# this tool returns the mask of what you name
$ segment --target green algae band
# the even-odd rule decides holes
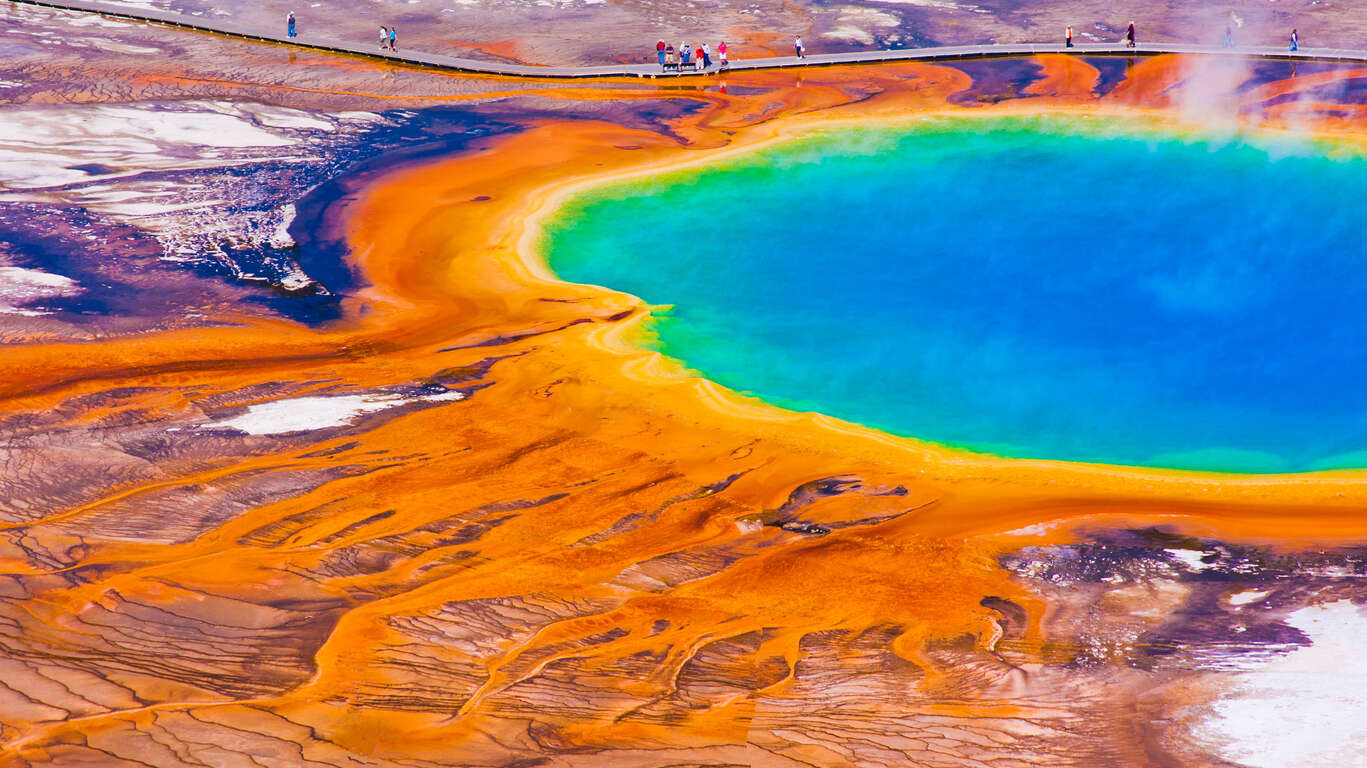
[[[1042,117],[929,121],[906,128],[826,131],[713,165],[595,189],[567,203],[546,229],[544,249],[551,266],[566,280],[603,285],[673,309],[654,318],[651,344],[715,381],[783,406],[824,413],[911,437],[1007,456],[1241,472],[1282,472],[1367,465],[1366,241],[1360,225],[1367,193],[1367,162],[1358,155],[1309,141],[1212,139],[1151,132],[1108,119]]]

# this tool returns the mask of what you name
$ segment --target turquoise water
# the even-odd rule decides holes
[[[563,279],[624,290],[659,306],[649,344],[723,385],[793,409],[812,410],[919,439],[1008,456],[1243,472],[1275,472],[1367,465],[1367,239],[1367,160],[1320,145],[1202,141],[1076,117],[935,121],[918,127],[821,133],[718,164],[597,189],[571,201],[547,227],[543,251]]]

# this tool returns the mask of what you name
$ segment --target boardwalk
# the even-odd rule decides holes
[[[640,78],[701,76],[718,73],[715,65],[709,72],[662,72],[656,63],[571,67],[537,66],[471,59],[423,52],[377,52],[371,43],[332,40],[308,35],[292,38],[228,22],[204,23],[173,12],[141,8],[129,8],[85,0],[9,0],[14,3],[101,14],[110,17],[148,22],[225,36],[287,45],[298,48],[343,54],[450,71],[500,76],[561,79],[636,77]],[[793,56],[731,60],[731,71],[913,61],[928,62],[1054,54],[1081,56],[1150,56],[1162,54],[1192,54],[1300,61],[1367,63],[1367,50],[1308,49],[1292,52],[1283,47],[1234,47],[1173,43],[1142,43],[1131,49],[1119,43],[1075,45],[1033,43],[954,46],[812,54],[800,60]],[[642,56],[654,58],[653,42],[643,41]]]

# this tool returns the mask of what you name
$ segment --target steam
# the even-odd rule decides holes
[[[1347,84],[1341,77],[1317,77],[1296,72],[1296,63],[1262,62],[1238,53],[1250,47],[1283,46],[1290,31],[1286,16],[1256,5],[1244,5],[1233,11],[1227,7],[1194,7],[1164,25],[1163,31],[1177,39],[1221,46],[1227,30],[1234,46],[1217,55],[1183,57],[1179,82],[1166,94],[1181,118],[1218,140],[1232,140],[1247,132],[1273,128],[1288,135],[1287,147],[1279,147],[1278,152],[1297,144],[1302,148],[1322,123],[1324,103],[1335,103],[1347,91]],[[1290,86],[1275,93],[1266,92],[1259,83],[1282,80]]]
[[[1170,103],[1184,122],[1196,127],[1216,146],[1229,142],[1253,140],[1248,134],[1272,130],[1281,137],[1276,142],[1256,141],[1260,146],[1264,145],[1274,157],[1303,154],[1311,150],[1313,137],[1324,127],[1325,105],[1342,104],[1350,83],[1336,73],[1297,75],[1295,63],[1263,63],[1235,53],[1221,55],[1184,57],[1180,81],[1169,90]],[[1256,67],[1288,67],[1286,72],[1268,76]],[[1268,90],[1261,85],[1263,81],[1276,84],[1276,90]]]
[[[1242,105],[1238,87],[1253,77],[1249,60],[1241,55],[1224,56],[1198,56],[1185,58],[1186,69],[1175,96],[1175,106],[1184,121],[1198,125],[1214,137],[1234,138],[1240,131]]]

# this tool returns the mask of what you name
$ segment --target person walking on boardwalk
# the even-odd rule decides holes
[[[703,53],[702,46],[693,48],[694,67],[695,71],[703,70]]]
[[[292,11],[288,14],[287,21],[287,36],[290,38],[294,38],[297,36],[296,21],[295,15]]]
[[[680,65],[680,69],[690,65],[690,60],[692,52],[690,46],[686,43],[681,43],[679,47]]]
[[[385,26],[381,26],[379,30],[379,46],[380,50],[384,50],[387,48],[389,40],[388,30]]]
[[[1294,52],[1299,51],[1299,41],[1298,32],[1294,27],[1290,36],[1289,49],[1287,50]]]
[[[663,40],[659,40],[656,47],[658,64],[664,71],[665,67],[665,58],[666,44]]]
[[[670,69],[678,70],[678,64],[676,56],[676,51],[673,45],[671,44],[666,46],[665,53],[665,61],[664,68],[667,72]]]
[[[1224,34],[1222,45],[1225,48],[1230,48],[1234,47],[1234,44],[1232,36],[1232,28],[1227,24]]]
[[[728,48],[726,42],[722,41],[718,46],[719,66],[719,71],[724,71],[729,68],[728,55]]]
[[[703,67],[704,70],[710,69],[711,65],[710,49],[706,43],[703,43],[701,47],[701,52]]]
[[[397,32],[396,27],[392,26],[389,29],[388,41],[389,39],[389,47],[391,51],[397,51],[397,45],[396,38]]]
[[[1073,30],[1070,24],[1066,28],[1065,43],[1065,47],[1070,48],[1074,47],[1073,42]]]
[[[800,59],[805,59],[804,45],[800,35],[794,38],[794,44],[795,56]]]
[[[1128,26],[1127,31],[1125,36],[1126,46],[1133,49],[1136,45],[1135,38],[1135,25],[1133,21],[1131,21]]]

